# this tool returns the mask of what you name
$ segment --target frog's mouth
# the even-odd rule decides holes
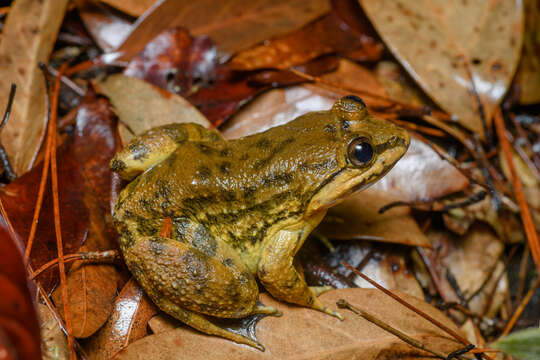
[[[367,168],[361,169],[351,166],[344,167],[335,173],[323,183],[308,205],[307,212],[312,213],[329,208],[341,202],[346,198],[369,187],[384,176],[397,162],[406,152],[408,145],[408,141],[402,146],[397,146],[393,148],[387,149]]]

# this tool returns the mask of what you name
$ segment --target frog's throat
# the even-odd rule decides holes
[[[325,182],[311,200],[307,208],[307,213],[310,214],[321,210],[326,209],[338,204],[351,195],[367,188],[383,177],[397,162],[406,152],[408,146],[399,146],[394,148],[386,150],[369,168],[362,170],[351,166],[343,168],[334,174]]]

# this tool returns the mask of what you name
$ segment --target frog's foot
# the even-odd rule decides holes
[[[267,306],[261,305],[263,304],[258,304],[254,309],[251,314],[257,314],[274,316],[278,317],[282,316],[282,312],[279,310],[273,307]]]
[[[173,303],[166,300],[162,300],[160,301],[155,301],[159,308],[163,309],[170,315],[180,320],[187,325],[192,327],[206,334],[218,336],[241,344],[245,344],[253,347],[261,351],[266,351],[263,345],[257,341],[239,334],[229,331],[218,326],[209,321],[205,316],[185,309]]]
[[[317,297],[324,293],[334,289],[334,287],[330,286],[313,286],[309,288],[314,292],[314,293]]]

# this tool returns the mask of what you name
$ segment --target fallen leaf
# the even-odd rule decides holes
[[[210,39],[203,36],[192,38],[183,28],[174,28],[163,32],[146,45],[144,51],[137,55],[128,65],[125,71],[125,75],[137,77],[184,97],[201,111],[214,126],[218,126],[225,120],[259,93],[270,88],[304,82],[304,79],[287,71],[268,70],[255,73],[245,72],[239,73],[231,70],[227,64],[218,64],[216,49]],[[319,75],[335,68],[335,62],[330,58],[322,58],[306,64],[299,70],[315,75]]]
[[[8,225],[3,217],[0,217],[0,251],[2,258],[0,265],[0,317],[0,352],[4,358],[11,359],[32,360],[41,358],[40,343],[40,332],[39,325],[26,276],[26,271],[23,261],[20,240],[15,237],[17,236],[8,230]]]
[[[114,109],[121,121],[120,130],[120,135],[125,145],[135,134],[139,134],[150,128],[171,123],[191,122],[200,124],[206,127],[210,125],[206,119],[196,108],[183,98],[137,78],[129,77],[119,74],[108,77],[105,81],[94,83],[96,90],[109,98]],[[129,131],[126,125],[134,132]]]
[[[329,10],[329,0],[323,0],[248,0],[232,0],[225,2],[215,2],[211,0],[201,0],[194,3],[188,0],[160,0],[147,12],[138,19],[128,37],[117,50],[122,55],[121,59],[128,60],[138,53],[148,42],[165,29],[174,26],[181,26],[187,28],[193,36],[207,35],[216,43],[221,53],[227,56],[272,37],[285,34],[302,26],[325,13]]]
[[[385,61],[379,61],[373,71],[376,78],[391,99],[396,99],[404,103],[419,106],[431,105],[430,99],[418,88],[414,82],[398,63],[387,60]]]
[[[516,75],[517,84],[519,85],[519,100],[521,104],[532,104],[540,102],[540,6],[536,0],[524,0],[525,25],[525,29],[523,46],[523,50],[520,63]]]
[[[104,5],[94,1],[88,0],[75,0],[79,14],[87,30],[100,48],[105,51],[112,51],[122,44],[131,30],[132,24],[129,20],[112,11]]]
[[[1,137],[2,141],[16,174],[20,175],[27,171],[31,168],[39,150],[45,131],[45,124],[47,119],[45,86],[42,73],[38,66],[41,61],[46,63],[51,52],[67,6],[68,0],[46,0],[42,1],[26,0],[16,0],[10,7],[9,13],[2,31],[2,40],[0,44],[0,67],[3,71],[3,75],[0,80],[0,94],[6,99],[12,83],[17,84],[17,93],[14,101],[9,120],[2,130]]]
[[[485,135],[478,107],[480,101],[489,127],[493,112],[506,92],[516,69],[520,54],[523,32],[523,10],[520,1],[470,2],[423,1],[405,2],[394,0],[375,1],[359,0],[365,12],[391,51],[425,92],[446,111],[457,116],[460,124],[480,135]],[[479,99],[475,97],[474,92],[478,94]]]
[[[191,94],[201,87],[206,87],[217,78],[218,61],[217,56],[217,51],[213,42],[207,36],[191,37],[184,28],[172,28],[162,32],[150,41],[143,50],[130,61],[124,70],[124,75],[142,79],[169,91],[183,96]]]
[[[116,119],[105,99],[98,99],[90,94],[83,101],[78,111],[75,127],[74,136],[68,138],[57,150],[60,212],[65,255],[77,252],[82,243],[86,238],[90,224],[91,210],[101,213],[106,223],[107,235],[110,239],[114,232],[110,215],[111,201],[117,189],[112,181],[112,174],[109,169],[109,162],[116,150],[117,142],[115,133]],[[42,170],[42,162],[30,171],[2,189],[0,197],[15,231],[25,242],[28,238]],[[49,261],[57,258],[52,200],[49,182],[46,186],[45,194],[36,231],[35,241],[30,256],[30,263],[34,271]],[[38,282],[47,291],[51,291],[58,279],[58,271],[54,267],[39,275]],[[84,200],[93,199],[97,205],[90,210]]]
[[[443,298],[446,302],[453,301],[459,302],[464,299],[467,301],[470,310],[481,315],[486,315],[487,309],[488,317],[493,316],[502,304],[505,298],[505,294],[508,290],[508,281],[505,275],[499,283],[500,274],[504,271],[504,266],[499,259],[504,249],[503,243],[495,237],[490,228],[483,224],[477,223],[462,237],[453,236],[447,232],[429,231],[428,235],[435,250],[425,249],[426,254],[430,259],[433,269],[438,276]],[[458,297],[453,286],[448,279],[448,274],[455,279],[462,295],[462,299]],[[491,304],[490,308],[484,309],[488,300]],[[493,291],[494,285],[498,288]],[[491,283],[487,281],[491,279]]]
[[[152,6],[157,0],[100,0],[100,1],[109,5],[123,12],[132,16],[136,17],[140,16]]]
[[[409,248],[405,247],[401,247],[389,244],[376,243],[368,241],[360,242],[339,242],[336,246],[335,251],[331,252],[324,256],[326,263],[337,272],[349,279],[357,286],[361,288],[374,288],[374,287],[341,263],[343,261],[356,268],[361,264],[363,265],[359,270],[383,287],[392,291],[398,291],[419,298],[423,298],[424,294],[419,282],[416,278],[414,274],[407,269],[407,264]]]
[[[266,41],[262,44],[239,53],[231,59],[230,66],[236,70],[253,70],[263,68],[271,68],[286,69],[296,65],[301,64],[324,54],[333,53],[338,53],[345,56],[349,53],[354,51],[356,60],[369,61],[376,61],[381,57],[383,48],[379,41],[369,32],[370,28],[366,24],[357,32],[353,31],[339,15],[337,7],[348,7],[351,12],[361,19],[362,12],[355,0],[333,1],[334,6],[331,12],[318,20],[309,24],[294,32]],[[336,3],[346,4],[340,6]],[[368,20],[364,18],[365,23]]]
[[[116,299],[113,305],[114,309],[106,324],[100,330],[97,334],[90,339],[85,348],[90,359],[110,359],[129,344],[147,335],[147,324],[150,318],[156,314],[158,310],[153,303],[149,300],[135,280],[131,279],[126,284]]]
[[[238,111],[221,129],[226,138],[237,138],[264,131],[269,128],[283,124],[307,112],[331,109],[332,103],[343,95],[316,87],[309,84],[304,85],[272,90],[265,93]],[[321,75],[322,79],[343,87],[369,91],[374,94],[382,96],[386,95],[385,91],[374,76],[365,68],[348,60],[341,59],[336,71]],[[369,97],[365,99],[367,106],[374,104]]]
[[[40,322],[42,342],[41,346],[42,350],[42,360],[68,360],[70,357],[67,340],[65,335],[59,326],[57,321],[51,311],[46,305],[39,303],[38,307]]]
[[[256,331],[258,339],[267,348],[264,352],[220,338],[201,334],[187,327],[183,327],[146,337],[130,345],[115,358],[124,360],[153,358],[158,354],[162,358],[177,358],[179,354],[190,359],[266,359],[270,358],[289,359],[380,359],[384,357],[406,359],[427,359],[432,357],[411,347],[392,335],[350,312],[340,310],[345,317],[345,321],[340,321],[320,312],[278,302],[263,293],[260,298],[265,305],[276,307],[283,312],[283,317],[265,317],[258,323]],[[355,306],[359,307],[434,349],[448,354],[462,346],[433,325],[377,290],[356,288],[331,291],[322,295],[320,299],[334,309],[336,300],[343,298]],[[456,326],[437,309],[414,297],[401,294],[399,296],[457,332]]]

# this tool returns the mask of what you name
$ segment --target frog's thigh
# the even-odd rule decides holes
[[[305,236],[305,232],[292,231],[282,230],[275,235],[274,238],[270,239],[263,249],[258,265],[258,276],[265,288],[276,298],[288,302],[312,308],[342,319],[342,316],[328,308],[317,298],[317,293],[307,285],[301,272],[301,267],[294,263],[293,259]]]
[[[214,250],[214,256],[210,256],[197,249],[190,244],[167,238],[154,236],[138,239],[131,248],[124,250],[128,266],[139,282],[154,302],[159,303],[165,299],[171,303],[192,311],[218,317],[233,318],[245,317],[257,310],[258,288],[255,279],[237,254],[230,254],[226,259],[219,252],[228,252],[220,242]]]
[[[187,141],[218,141],[222,137],[215,131],[207,129],[198,124],[190,123],[175,123],[153,128],[137,136],[133,139],[119,152],[114,157],[111,162],[111,169],[119,174],[124,179],[129,181],[153,165],[165,159],[177,149],[178,145]]]

